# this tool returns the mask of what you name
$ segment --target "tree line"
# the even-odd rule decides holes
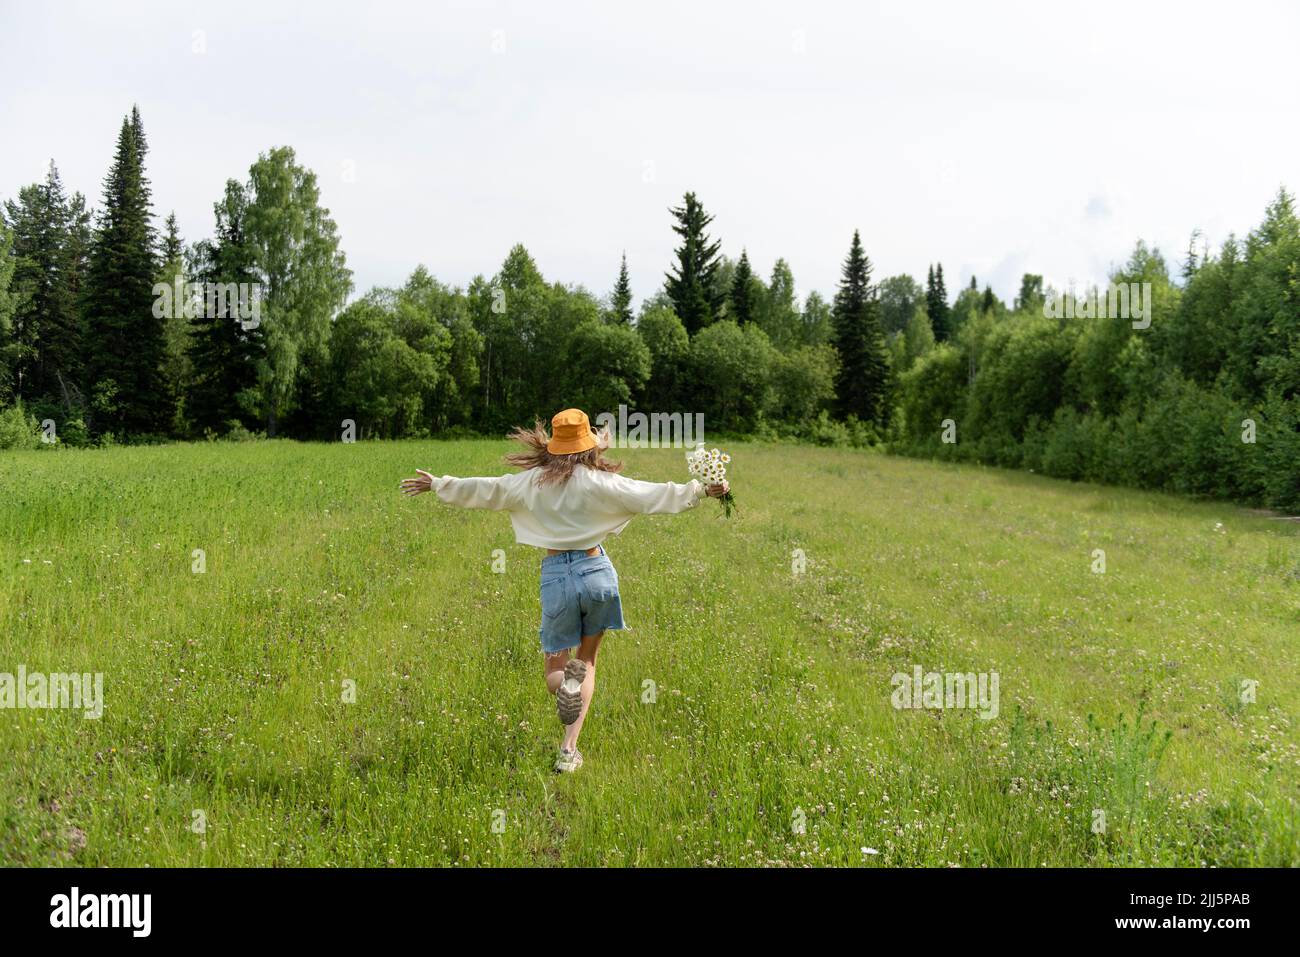
[[[1160,253],[1139,243],[1111,282],[1149,284],[1150,323],[1049,306],[1057,300],[1096,302],[1098,290],[1055,290],[1028,274],[1010,305],[974,280],[950,297],[940,262],[929,267],[924,286],[905,274],[878,280],[856,231],[830,301],[813,291],[800,301],[789,265],[779,258],[764,279],[743,249],[732,259],[710,233],[712,218],[693,192],[668,212],[678,243],[661,289],[635,308],[625,256],[608,295],[545,279],[525,247],[513,246],[498,270],[456,288],[419,265],[400,288],[374,288],[349,303],[353,280],[316,179],[285,146],[258,156],[244,181],[231,179],[214,205],[213,235],[185,244],[171,215],[158,230],[145,163],[148,141],[135,108],[123,121],[97,211],[79,193],[67,194],[53,161],[44,182],[26,186],[0,209],[0,423],[0,447],[39,444],[43,423],[68,445],[264,435],[314,439],[337,438],[346,420],[363,439],[497,433],[562,407],[703,413],[710,431],[836,444],[883,445],[900,452],[1030,469],[1052,475],[1219,496],[1287,508],[1300,506],[1300,234],[1292,197],[1282,190],[1245,241],[1230,236],[1214,254],[1196,235],[1176,277]],[[190,286],[256,289],[257,321],[234,301],[200,297],[196,309],[158,293]]]

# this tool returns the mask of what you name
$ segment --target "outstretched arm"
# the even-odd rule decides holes
[[[458,478],[450,476],[438,477],[422,470],[417,470],[417,477],[405,479],[401,484],[402,493],[409,496],[433,490],[443,502],[467,508],[480,508],[498,510],[509,509],[514,503],[516,498],[512,475],[493,477]]]
[[[728,487],[725,482],[720,485],[705,486],[696,479],[684,484],[674,483],[656,483],[636,480],[617,475],[611,475],[608,480],[608,486],[621,507],[634,514],[672,514],[679,513],[694,506],[704,494],[715,497],[725,494]]]

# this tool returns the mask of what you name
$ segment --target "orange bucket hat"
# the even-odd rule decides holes
[[[587,414],[578,409],[566,409],[556,414],[551,420],[552,436],[548,442],[547,451],[553,454],[573,454],[588,451],[598,444],[596,435],[592,431]]]

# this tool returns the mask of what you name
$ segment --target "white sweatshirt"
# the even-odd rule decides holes
[[[642,514],[676,514],[694,506],[706,492],[698,479],[685,484],[645,482],[579,465],[567,482],[539,486],[536,481],[541,470],[537,468],[498,477],[460,478],[445,476],[434,479],[432,488],[443,502],[464,507],[509,511],[518,543],[562,550],[589,549],[601,543],[609,533],[620,533],[634,515]]]

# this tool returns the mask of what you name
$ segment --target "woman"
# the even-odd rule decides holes
[[[621,476],[622,464],[607,462],[602,455],[609,445],[608,433],[595,434],[584,411],[569,408],[553,416],[549,438],[539,420],[532,429],[516,428],[511,436],[526,448],[506,456],[506,462],[525,471],[498,477],[468,478],[436,477],[424,471],[400,484],[407,496],[434,490],[443,502],[464,507],[510,511],[517,542],[547,549],[541,567],[541,644],[547,689],[556,696],[558,717],[566,727],[555,767],[558,772],[575,772],[584,762],[576,744],[594,693],[596,659],[604,631],[624,628],[617,574],[601,544],[607,534],[620,532],[636,514],[679,513],[694,506],[704,494],[720,498],[729,490],[726,482],[705,488],[697,479],[686,484],[641,482]]]

